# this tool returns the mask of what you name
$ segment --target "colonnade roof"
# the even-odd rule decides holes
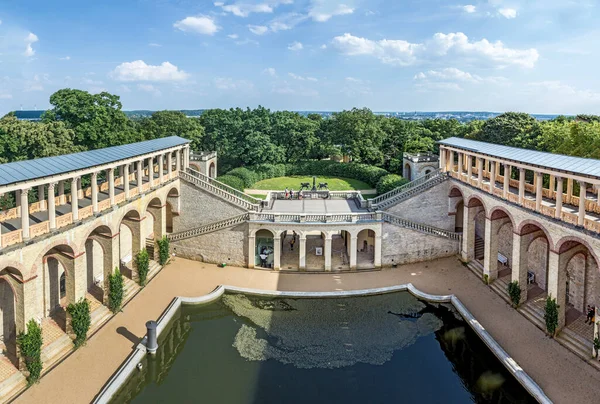
[[[600,177],[600,160],[569,156],[507,146],[483,142],[460,138],[453,137],[437,142],[441,145],[456,148],[497,158],[545,168],[587,176]]]
[[[174,147],[189,144],[189,140],[176,136],[156,139],[123,145],[58,156],[41,158],[30,160],[13,162],[0,165],[0,186],[46,177],[57,175],[112,163]]]

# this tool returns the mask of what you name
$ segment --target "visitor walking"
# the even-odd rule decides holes
[[[287,187],[285,189],[285,199],[288,199],[289,195],[289,191]]]
[[[290,199],[293,199],[294,197],[294,191],[292,188],[290,191]]]
[[[294,251],[295,237],[296,236],[292,236],[292,240],[291,238],[290,243],[291,251]]]
[[[587,312],[586,323],[593,324],[593,322],[595,314],[595,307],[593,306],[588,305],[587,308]]]
[[[266,268],[267,268],[267,261],[268,256],[265,252],[265,250],[263,250],[263,252],[259,255],[261,262],[261,267]]]

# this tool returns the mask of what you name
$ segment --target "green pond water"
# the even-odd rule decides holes
[[[508,372],[451,306],[425,303],[405,292],[377,296],[331,299],[271,299],[228,294],[216,303],[198,307],[185,307],[159,339],[159,349],[156,355],[144,358],[142,371],[136,371],[113,399],[114,403],[437,403],[531,403],[536,402]]]

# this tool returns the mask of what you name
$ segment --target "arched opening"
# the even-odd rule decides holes
[[[525,244],[527,257],[524,261],[527,274],[528,289],[527,294],[528,300],[541,295],[548,290],[548,268],[550,244],[547,236],[541,227],[533,223],[528,223],[521,227],[520,233],[522,240]]]
[[[269,269],[273,269],[274,255],[274,235],[271,231],[264,229],[260,229],[255,234],[255,250],[254,254],[255,258],[255,267]]]
[[[470,238],[472,241],[473,257],[478,262],[483,265],[483,263],[485,256],[485,232],[486,212],[482,201],[477,197],[470,197],[467,202],[467,206],[469,209],[469,222],[473,224],[472,229],[468,229],[473,232]]]
[[[105,297],[108,292],[108,277],[116,268],[112,267],[117,265],[112,258],[119,256],[119,251],[112,251],[113,247],[112,233],[111,229],[107,226],[102,225],[95,229],[88,237],[85,242],[86,264],[86,275],[87,299],[94,303],[97,302],[101,304],[106,300]]]
[[[171,204],[168,200],[166,203],[166,213],[165,217],[166,221],[166,232],[169,233],[169,234],[173,232],[173,218],[174,214],[173,209]]]
[[[17,349],[16,338],[17,334],[16,319],[16,304],[17,296],[14,289],[13,281],[14,277],[20,275],[16,269],[12,268],[6,268],[0,272],[0,354],[8,358],[13,365],[17,366],[18,362],[17,357]]]
[[[407,179],[408,181],[412,181],[412,176],[411,167],[407,162],[404,167],[403,177]]]
[[[45,317],[43,321],[42,327],[44,334],[44,342],[50,342],[59,338],[66,329],[66,308],[70,303],[74,303],[76,299],[75,269],[74,260],[75,256],[74,251],[69,245],[60,245],[52,248],[45,253],[42,260],[44,264],[43,279],[43,313]],[[85,276],[83,273],[77,276]],[[49,337],[51,341],[47,341]]]
[[[281,270],[299,270],[300,250],[300,234],[293,230],[287,230],[282,232],[281,237],[281,257],[280,266]]]
[[[327,235],[320,231],[310,231],[304,233],[306,238],[306,267],[307,271],[325,271],[325,255],[326,253],[325,242]]]
[[[162,206],[162,201],[158,198],[153,198],[148,205],[146,209],[147,213],[144,222],[142,235],[144,235],[145,241],[145,246],[151,260],[156,258],[155,253],[156,240],[162,238],[166,233],[166,206]]]
[[[179,216],[180,208],[180,198],[179,191],[176,187],[169,190],[166,202],[166,233],[172,233],[174,228],[174,218]]]
[[[140,249],[141,227],[141,221],[140,214],[135,210],[131,210],[125,214],[119,226],[119,266],[122,274],[129,279],[133,281],[133,260]]]
[[[493,262],[497,264],[498,278],[502,279],[507,283],[511,281],[512,272],[513,240],[514,225],[512,218],[504,208],[495,208],[491,210],[490,218],[493,225],[492,229],[495,231],[494,237],[496,237],[497,243],[497,251],[492,252],[497,255],[497,260],[492,257]]]
[[[342,230],[332,235],[332,269],[337,270],[350,270],[350,258],[351,254],[352,242],[352,238],[351,233],[345,230]]]
[[[210,178],[215,178],[216,176],[215,162],[211,162],[209,166],[209,170],[208,175]]]
[[[455,223],[454,227],[454,231],[462,233],[464,224],[464,200],[462,192],[458,188],[452,187],[448,195],[449,199],[449,215],[454,215]],[[454,209],[451,207],[454,206]]]
[[[357,268],[361,269],[370,268],[374,268],[375,244],[375,231],[368,229],[364,229],[359,232],[357,236]]]
[[[198,172],[201,172],[200,164],[198,162],[194,162],[190,161],[189,163],[189,167],[194,170]]]

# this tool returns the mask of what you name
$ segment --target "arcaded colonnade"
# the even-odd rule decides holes
[[[584,313],[588,304],[600,307],[600,271],[599,267],[600,239],[596,233],[597,220],[596,215],[597,197],[595,187],[600,181],[600,177],[580,173],[575,161],[570,161],[573,172],[561,171],[547,168],[543,164],[559,160],[562,156],[547,155],[536,167],[516,161],[504,159],[490,154],[484,156],[476,150],[485,150],[489,153],[493,153],[496,145],[483,146],[478,142],[450,139],[442,142],[440,165],[453,176],[449,196],[449,214],[456,216],[456,228],[462,228],[463,236],[461,254],[464,261],[479,262],[483,268],[483,274],[492,282],[499,277],[499,272],[510,272],[510,281],[518,281],[522,291],[522,302],[526,301],[533,286],[557,300],[559,307],[559,327],[565,326],[565,312],[572,308]],[[520,179],[514,188],[509,167],[517,167]],[[535,185],[525,183],[525,170],[534,170]],[[577,179],[580,185],[582,198],[573,195],[572,184]],[[573,209],[566,201],[577,204],[577,214],[568,211]],[[506,169],[500,179],[498,165],[502,165]],[[568,185],[566,195],[562,195],[563,185]],[[580,159],[587,163],[589,168],[590,159]],[[515,187],[518,191],[517,195],[512,192]],[[500,153],[508,152],[501,147]]]
[[[342,265],[352,270],[363,268],[381,268],[382,234],[382,221],[377,221],[342,223],[305,224],[292,222],[286,223],[262,223],[251,218],[249,222],[248,237],[248,268],[259,267],[260,246],[257,242],[257,238],[262,234],[271,238],[273,247],[272,260],[268,265],[275,270],[282,270],[282,257],[292,252],[292,248],[289,244],[295,233],[296,242],[294,246],[295,250],[290,266],[301,271],[308,269],[330,271],[338,265]],[[322,248],[322,256],[316,253],[316,248]],[[334,261],[333,256],[341,258]],[[322,257],[322,261],[318,261],[317,257]],[[312,267],[307,261],[312,261]]]
[[[179,170],[187,167],[189,144],[185,139],[174,137],[47,159],[40,159],[19,163],[23,165],[36,163],[48,170],[43,173],[32,165],[25,172],[30,176],[10,183],[9,175],[15,163],[0,165],[0,192],[5,195],[12,192],[21,197],[20,206],[2,211],[0,226],[13,231],[4,233],[0,257],[0,349],[17,365],[16,335],[24,330],[29,319],[41,322],[54,317],[68,305],[84,297],[95,298],[99,305],[107,304],[109,275],[118,267],[132,282],[136,277],[134,258],[138,252],[166,234],[173,216],[179,214],[180,196]],[[56,184],[68,182],[72,185],[70,199],[61,191],[56,197],[53,192]],[[33,187],[38,187],[39,199],[33,202],[24,197]],[[80,169],[68,172],[70,162],[80,162]],[[86,175],[93,181],[88,188],[80,187]],[[100,185],[97,181],[100,172],[106,173],[107,179]],[[56,320],[62,331],[66,331],[66,323]],[[69,158],[62,164],[56,160],[63,157]],[[128,172],[133,165],[137,172]],[[10,219],[16,214],[20,220]]]

